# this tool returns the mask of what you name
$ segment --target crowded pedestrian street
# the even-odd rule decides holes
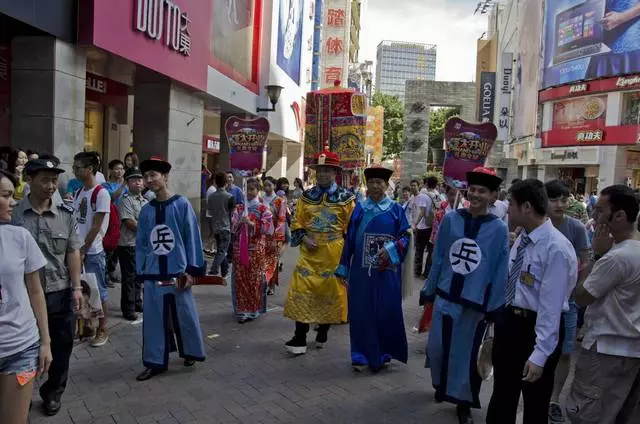
[[[288,248],[283,256],[284,268],[280,277],[281,285],[269,299],[267,314],[259,320],[242,325],[238,324],[230,312],[231,292],[229,287],[194,287],[206,349],[207,360],[190,369],[184,368],[179,357],[172,358],[168,372],[149,381],[137,382],[135,378],[141,367],[141,323],[132,323],[113,317],[109,342],[101,349],[91,348],[87,342],[75,345],[70,368],[70,379],[62,409],[56,417],[44,417],[38,408],[40,400],[35,396],[31,422],[53,424],[136,424],[295,423],[413,423],[452,424],[456,422],[455,409],[445,403],[434,403],[429,370],[424,368],[426,336],[410,333],[419,318],[417,294],[404,305],[409,345],[409,361],[407,365],[393,362],[389,368],[375,375],[368,372],[355,373],[350,369],[348,325],[332,327],[330,341],[323,350],[312,350],[300,357],[290,357],[282,346],[290,331],[290,322],[283,317],[282,306],[299,249]],[[486,408],[491,392],[491,383],[487,382],[481,390],[481,402]],[[477,423],[483,423],[486,410],[473,412]],[[111,289],[114,299],[119,299],[117,286]]]

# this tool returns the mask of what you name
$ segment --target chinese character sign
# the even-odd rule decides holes
[[[351,16],[350,14],[351,0],[325,0],[324,5],[322,25],[322,42],[321,69],[320,84],[322,88],[333,87],[335,82],[339,80],[342,82],[342,86],[346,86],[346,79],[348,75],[348,61],[350,37],[350,22]]]
[[[237,117],[229,117],[225,123],[225,134],[230,147],[231,167],[234,172],[242,176],[250,176],[260,171],[262,167],[262,154],[266,144],[270,128],[269,121],[265,118],[260,118],[252,120],[247,120]]]
[[[497,136],[497,129],[493,123],[474,124],[466,122],[456,116],[449,119],[445,125],[445,144],[446,148],[443,172],[445,183],[450,186],[460,189],[467,189],[466,173],[479,166],[483,166],[492,148]]]

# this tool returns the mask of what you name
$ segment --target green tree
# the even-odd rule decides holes
[[[444,136],[444,127],[448,119],[454,116],[459,116],[460,111],[460,107],[442,107],[442,108],[431,109],[429,116],[429,147],[433,149],[442,149],[442,147]]]
[[[404,121],[404,104],[395,96],[380,93],[376,93],[373,97],[372,102],[372,106],[381,106],[384,108],[383,153],[383,159],[395,158],[401,153],[403,145]]]

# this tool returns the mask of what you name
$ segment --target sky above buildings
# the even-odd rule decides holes
[[[361,48],[358,61],[376,60],[376,46],[383,40],[412,41],[437,45],[436,79],[444,81],[472,81],[475,77],[476,49],[477,40],[487,29],[487,15],[472,15],[479,0],[368,0],[360,40]]]

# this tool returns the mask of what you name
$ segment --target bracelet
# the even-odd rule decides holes
[[[82,287],[81,286],[79,287],[73,287],[72,290],[75,291],[82,291]]]

